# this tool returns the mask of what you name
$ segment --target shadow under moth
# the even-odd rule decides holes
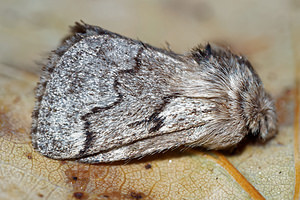
[[[259,77],[247,59],[215,45],[209,45],[196,47],[190,52],[184,55],[177,54],[171,51],[153,47],[140,41],[127,38],[118,34],[82,22],[75,25],[72,29],[72,34],[52,53],[47,64],[44,68],[36,90],[36,102],[32,117],[32,142],[35,149],[45,156],[55,159],[74,159],[80,162],[93,163],[109,162],[137,158],[150,154],[180,147],[195,147],[199,146],[209,149],[222,149],[234,146],[238,143],[248,134],[257,135],[260,139],[265,140],[276,134],[277,126],[277,118],[273,100],[265,90]]]

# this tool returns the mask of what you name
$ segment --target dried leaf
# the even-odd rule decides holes
[[[37,60],[40,55],[41,47],[54,48],[58,39],[49,39],[49,30],[39,36],[44,39],[36,40],[42,24],[55,24],[56,13],[63,11],[65,19],[64,23],[69,24],[79,19],[77,15],[65,14],[67,6],[72,4],[75,10],[85,13],[95,19],[97,11],[90,12],[90,8],[108,9],[103,3],[93,2],[85,3],[66,1],[56,8],[49,6],[55,2],[45,1],[43,14],[52,16],[53,22],[47,18],[32,17],[34,12],[30,10],[32,21],[13,20],[17,26],[11,26],[8,18],[0,17],[1,27],[1,52],[5,52],[0,57],[0,188],[0,199],[142,199],[299,199],[300,169],[299,147],[300,117],[300,40],[299,5],[290,1],[259,1],[246,5],[235,1],[233,5],[224,1],[211,1],[203,4],[211,11],[200,20],[195,8],[192,15],[185,17],[188,4],[181,13],[180,17],[176,18],[176,9],[180,9],[179,2],[165,12],[159,12],[152,2],[139,3],[135,6],[134,1],[126,0],[136,10],[148,11],[151,18],[141,18],[146,21],[140,26],[151,28],[149,24],[156,24],[150,20],[167,19],[169,24],[183,24],[184,30],[193,27],[202,35],[193,38],[190,31],[181,31],[175,26],[168,43],[175,45],[175,49],[187,50],[185,46],[206,38],[216,41],[220,38],[229,42],[235,51],[246,53],[260,74],[267,89],[276,96],[280,127],[278,136],[264,144],[249,142],[230,155],[223,152],[209,152],[198,149],[168,152],[125,163],[118,163],[91,165],[78,163],[74,161],[59,161],[46,158],[33,150],[30,137],[31,115],[34,103],[34,90],[38,77],[32,74],[32,57]],[[8,1],[3,3],[0,13],[10,13],[11,17],[23,19],[27,11],[21,3],[15,4]],[[12,44],[15,40],[25,45],[15,49]],[[62,38],[65,30],[56,36]],[[236,38],[236,32],[244,34]],[[155,27],[164,27],[163,22]],[[152,35],[155,31],[144,31]],[[126,13],[134,13],[131,9]],[[118,26],[122,27],[123,20]],[[168,6],[165,1],[163,6]],[[192,20],[195,15],[197,20]],[[200,24],[195,26],[195,21]],[[184,37],[182,41],[177,40]]]

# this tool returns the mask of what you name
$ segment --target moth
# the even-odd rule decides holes
[[[82,22],[76,24],[72,29],[72,34],[52,53],[47,64],[43,69],[36,91],[36,101],[32,117],[32,142],[35,149],[45,156],[55,159],[74,159],[80,162],[93,163],[109,162],[137,158],[150,154],[180,147],[189,148],[200,146],[209,149],[225,149],[236,145],[248,134],[252,134],[265,141],[277,133],[277,118],[273,99],[265,90],[261,80],[249,62],[245,57],[233,54],[227,49],[214,45],[198,46],[185,55],[177,54],[171,51],[154,47],[140,41],[131,39],[95,26]]]

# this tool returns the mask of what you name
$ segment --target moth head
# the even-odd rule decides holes
[[[249,133],[259,137],[262,141],[269,139],[277,133],[277,120],[275,107],[273,99],[270,96],[265,90],[262,82],[258,75],[248,60],[244,56],[236,55],[229,50],[220,46],[213,45],[207,44],[209,45],[196,47],[191,54],[193,59],[199,64],[201,71],[201,82],[190,88],[196,88],[190,95],[212,99],[220,105],[220,112],[224,114],[225,118],[235,124],[230,127],[235,128],[237,132],[242,132],[243,136]],[[194,75],[190,75],[190,79]],[[197,94],[197,88],[199,92]]]
[[[267,140],[273,136],[277,133],[277,117],[274,102],[270,95],[266,93],[262,90],[259,98],[255,98],[254,102],[252,104],[253,107],[248,109],[251,109],[252,111],[249,110],[251,114],[249,115],[247,124],[249,129],[253,135],[257,136],[263,141]]]
[[[248,129],[254,136],[258,136],[260,140],[264,141],[274,136],[277,132],[277,116],[274,101],[270,95],[264,90],[263,84],[260,78],[252,66],[248,59],[243,56],[234,55],[234,54],[227,50],[227,51],[221,47],[213,47],[213,48],[209,45],[207,45],[204,52],[208,55],[214,56],[217,60],[221,60],[227,68],[231,69],[227,76],[232,78],[226,80],[228,81],[230,90],[229,95],[234,99],[237,104],[237,108],[241,111],[242,118],[246,119],[246,125]],[[220,57],[225,58],[223,61]]]

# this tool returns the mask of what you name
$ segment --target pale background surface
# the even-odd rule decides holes
[[[139,199],[238,199],[261,198],[260,194],[268,199],[299,199],[300,166],[299,155],[299,107],[295,107],[299,102],[300,33],[300,2],[295,0],[256,0],[250,1],[228,0],[207,1],[191,0],[120,0],[116,1],[108,0],[69,0],[63,1],[43,0],[2,0],[0,4],[0,153],[0,199]],[[166,47],[167,41],[174,52],[183,53],[201,43],[205,45],[208,41],[222,44],[231,48],[234,52],[246,55],[260,75],[266,88],[276,98],[279,115],[280,129],[279,134],[276,138],[265,145],[249,144],[240,153],[231,156],[197,150],[185,152],[172,152],[158,155],[125,165],[87,165],[70,162],[55,161],[41,156],[32,149],[30,142],[30,117],[34,102],[34,90],[41,67],[38,63],[45,62],[49,52],[57,47],[63,37],[67,35],[70,25],[79,20],[143,41],[158,47]],[[150,169],[145,168],[145,164],[152,164]]]

